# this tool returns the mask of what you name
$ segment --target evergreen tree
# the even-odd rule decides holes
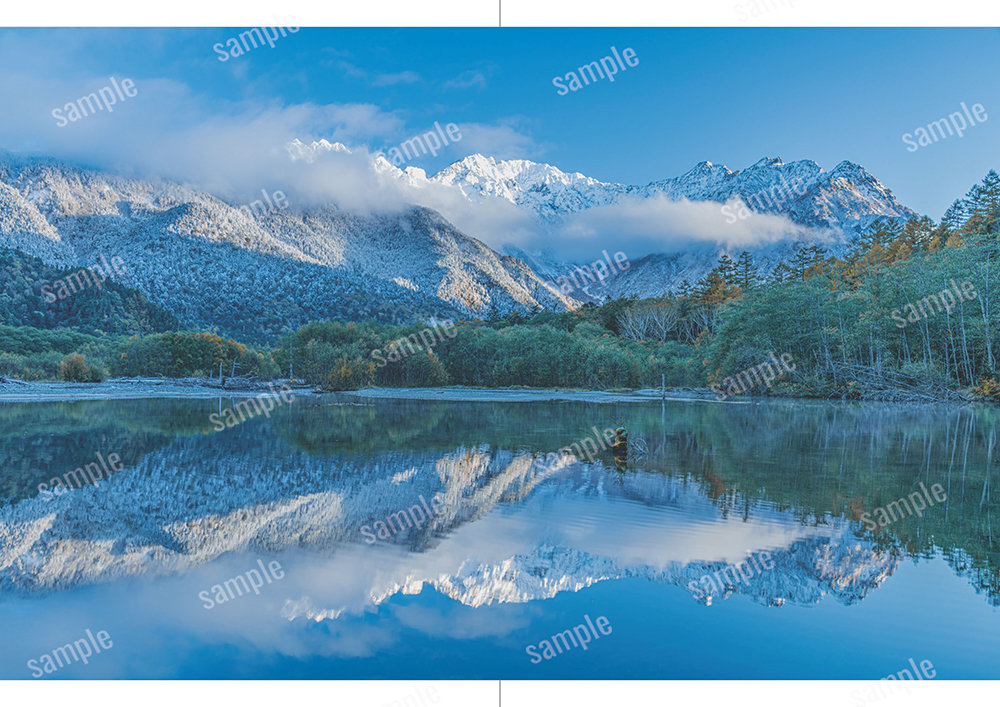
[[[735,266],[735,277],[736,283],[744,292],[754,288],[759,282],[753,262],[753,257],[749,252],[744,250],[740,254]]]
[[[716,270],[723,283],[730,285],[736,283],[736,265],[728,254],[723,253],[719,259]]]
[[[958,231],[964,226],[969,217],[968,210],[968,202],[964,199],[959,199],[954,202],[946,211],[942,219],[942,224],[953,231]]]
[[[791,268],[782,260],[773,270],[771,276],[771,281],[775,283],[784,283],[794,278],[794,274]]]
[[[969,192],[966,200],[967,204],[968,218],[962,229],[975,236],[994,235],[1000,230],[1000,177],[995,170],[991,170],[984,179]]]

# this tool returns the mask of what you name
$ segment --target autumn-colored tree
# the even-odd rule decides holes
[[[60,376],[62,380],[70,382],[97,382],[103,379],[103,372],[98,366],[88,367],[83,355],[77,354],[72,354],[62,361],[60,365]]]

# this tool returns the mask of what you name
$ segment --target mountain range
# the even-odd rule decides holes
[[[733,171],[726,166],[704,161],[680,176],[636,186],[602,182],[578,173],[566,173],[550,165],[521,160],[500,160],[476,154],[454,163],[429,179],[434,182],[457,186],[469,199],[501,198],[533,212],[540,220],[550,222],[599,206],[615,204],[625,197],[649,198],[660,195],[672,200],[707,201],[725,203],[739,197],[756,211],[785,214],[794,222],[802,225],[851,231],[866,227],[877,217],[915,217],[915,213],[897,201],[890,190],[859,165],[844,160],[828,173],[811,159],[785,163],[779,158],[764,158],[743,170]],[[776,188],[789,194],[789,202],[780,206],[753,207],[751,198]]]
[[[42,494],[0,509],[0,595],[51,593],[133,577],[185,574],[229,554],[305,552],[309,567],[329,566],[343,582],[290,586],[282,616],[316,621],[365,612],[401,593],[418,593],[424,584],[468,606],[541,600],[613,579],[636,577],[693,591],[689,585],[744,558],[749,527],[759,546],[774,555],[775,569],[697,599],[705,604],[740,593],[766,605],[815,604],[826,599],[854,605],[882,585],[900,565],[906,553],[859,537],[859,524],[843,518],[817,518],[806,524],[790,510],[778,510],[763,502],[747,506],[750,517],[724,515],[702,482],[643,472],[620,478],[604,464],[580,464],[570,454],[546,465],[541,455],[500,449],[461,447],[443,453],[396,450],[365,460],[349,455],[312,456],[246,430],[213,441],[211,454],[205,439],[176,439],[113,477],[48,500]],[[361,528],[439,494],[444,506],[421,527],[411,527],[376,546],[365,544]],[[718,524],[712,545],[693,558],[678,537],[693,517]],[[568,531],[550,523],[554,514],[577,518]],[[585,522],[577,515],[597,508],[601,523]],[[631,546],[620,543],[631,529],[642,529]],[[612,523],[619,535],[608,538],[605,523]],[[305,578],[322,576],[306,570]]]
[[[255,212],[207,191],[160,179],[139,179],[42,158],[0,153],[0,245],[33,255],[52,267],[90,267],[100,255],[121,257],[127,272],[118,279],[190,326],[211,329],[249,341],[267,341],[310,320],[375,318],[399,323],[432,317],[484,317],[536,310],[570,311],[586,301],[626,295],[656,296],[704,276],[728,247],[709,242],[677,252],[630,254],[630,268],[604,283],[567,291],[554,283],[577,264],[559,259],[543,247],[490,245],[453,225],[446,212],[415,203],[382,212],[358,213],[329,202]],[[827,173],[814,162],[764,159],[738,172],[704,161],[681,176],[637,186],[610,183],[527,160],[500,160],[476,154],[454,163],[431,177],[419,168],[398,169],[379,156],[370,159],[373,173],[404,185],[417,197],[426,186],[448,190],[472,210],[496,199],[524,213],[536,226],[542,244],[570,220],[598,209],[659,200],[736,205],[741,198],[754,213],[784,217],[788,235],[750,249],[762,271],[771,268],[789,254],[804,230],[824,239],[834,252],[877,218],[909,219],[916,215],[863,167],[844,161]],[[293,160],[312,160],[350,148],[323,140],[307,144],[295,140],[287,146]],[[766,204],[754,195],[796,186],[784,204]]]
[[[861,166],[844,160],[828,173],[811,159],[785,163],[779,158],[764,158],[741,171],[704,161],[680,176],[638,185],[606,183],[578,173],[565,173],[552,166],[523,160],[499,160],[474,154],[438,172],[429,181],[456,186],[473,202],[499,197],[531,213],[544,226],[555,230],[575,215],[597,208],[659,198],[675,201],[720,203],[720,222],[730,223],[753,214],[784,216],[789,221],[786,237],[744,248],[754,254],[759,274],[769,274],[778,263],[790,257],[797,243],[807,237],[819,240],[834,254],[842,253],[851,238],[879,219],[910,220],[918,215],[898,201],[889,189]],[[693,284],[706,275],[724,253],[735,259],[743,248],[709,243],[670,253],[642,253],[622,275],[572,294],[585,299],[634,295],[643,297],[658,296],[677,287],[684,280]],[[553,278],[570,270],[543,250],[511,249],[542,274]]]

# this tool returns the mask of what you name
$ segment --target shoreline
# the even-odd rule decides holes
[[[230,379],[224,387],[216,381],[186,378],[121,378],[92,383],[68,382],[30,382],[13,379],[0,379],[0,402],[45,402],[155,398],[206,399],[221,397],[249,397],[269,391],[269,384],[277,388],[290,382],[286,378],[273,381],[251,381]],[[298,382],[291,386],[296,396],[304,394],[314,396],[332,395],[349,396],[361,399],[436,400],[463,402],[522,402],[547,401],[611,403],[616,402],[644,402],[662,400],[746,405],[755,403],[752,399],[719,401],[709,389],[668,389],[663,399],[660,389],[641,389],[630,391],[617,391],[566,389],[441,387],[429,388],[397,388],[379,387],[345,391],[326,391]]]
[[[271,381],[251,381],[244,379],[230,379],[222,386],[217,380],[190,378],[120,378],[92,383],[64,382],[34,382],[6,379],[0,380],[0,402],[59,402],[93,400],[118,400],[151,398],[206,399],[221,397],[253,397],[258,394],[270,392],[269,384],[277,388],[290,382],[286,379]],[[291,387],[296,396],[315,393],[315,387],[296,383]]]
[[[0,402],[64,402],[94,400],[248,398],[270,392],[270,387],[290,386],[296,396],[349,396],[360,401],[387,400],[411,400],[465,402],[571,402],[604,403],[672,401],[677,402],[697,402],[727,405],[751,405],[769,402],[821,403],[826,402],[880,402],[899,405],[902,401],[846,400],[790,396],[742,396],[721,400],[710,389],[688,388],[668,389],[664,398],[659,388],[611,391],[578,389],[441,387],[420,388],[404,387],[399,388],[377,387],[340,391],[326,391],[300,381],[284,379],[265,381],[231,378],[222,386],[217,379],[181,378],[122,378],[93,383],[65,382],[30,382],[0,377]],[[905,401],[906,405],[967,405],[978,401],[943,400]]]
[[[754,404],[752,400],[740,400],[718,401],[715,394],[708,390],[686,389],[667,390],[665,399],[659,389],[639,389],[631,391],[610,391],[569,389],[503,388],[439,387],[435,388],[367,388],[349,391],[338,391],[337,394],[366,399],[437,400],[460,402],[526,402],[549,401],[610,403],[617,402],[646,402],[660,400],[725,404]]]

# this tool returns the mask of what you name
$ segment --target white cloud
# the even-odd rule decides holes
[[[112,106],[110,112],[102,110],[60,127],[51,111],[110,84],[108,76],[83,79],[41,77],[10,71],[0,74],[0,94],[8,96],[17,109],[0,112],[0,146],[15,151],[41,154],[93,166],[149,177],[162,177],[190,183],[224,196],[239,191],[256,192],[289,162],[284,146],[297,135],[320,135],[331,139],[359,143],[382,140],[403,131],[405,123],[399,115],[370,104],[295,104],[215,101],[211,103],[184,84],[173,80],[135,76],[116,76],[117,80],[132,78],[137,94]]]
[[[612,245],[638,257],[652,253],[678,252],[697,245],[715,245],[736,248],[759,247],[788,238],[823,239],[826,232],[796,224],[785,216],[751,213],[746,219],[735,219],[722,209],[725,205],[708,201],[701,202],[684,200],[674,201],[658,194],[650,198],[626,197],[616,204],[597,207],[570,216],[552,235],[547,245],[556,254],[569,259],[601,250]]]
[[[339,61],[336,65],[341,69],[346,76],[363,79],[367,77],[367,72],[359,67],[347,61]]]
[[[368,71],[345,60],[339,60],[335,64],[346,76],[363,80],[369,80],[372,86],[380,87],[421,82],[423,78],[417,73],[411,70],[406,70],[395,73],[377,73],[373,75]]]
[[[493,156],[499,159],[520,159],[537,158],[545,152],[545,146],[537,144],[530,136],[523,125],[525,119],[518,117],[501,118],[496,124],[472,123],[465,122],[460,124],[462,138],[457,147],[465,155],[478,153]]]
[[[112,106],[112,112],[101,111],[60,127],[50,111],[109,85],[109,76],[96,76],[72,61],[83,48],[73,45],[58,53],[63,62],[48,54],[36,65],[12,62],[12,55],[26,50],[33,42],[16,35],[4,35],[5,44],[0,47],[0,65],[15,67],[0,73],[0,91],[17,110],[0,111],[0,149],[52,157],[134,176],[177,180],[239,203],[256,198],[262,188],[284,190],[293,203],[334,203],[343,208],[362,212],[398,210],[410,202],[450,210],[462,228],[487,235],[514,222],[528,224],[529,219],[508,204],[475,209],[447,189],[416,189],[372,170],[367,147],[395,145],[417,133],[401,112],[366,103],[296,104],[254,100],[226,101],[199,93],[180,81],[139,75],[116,75],[118,81],[128,77],[135,82],[137,94]],[[523,156],[538,149],[528,135],[517,128],[517,119],[508,119],[497,124],[461,123],[462,140],[446,147],[456,159],[477,150],[511,156]],[[322,138],[351,145],[354,154],[331,154],[313,164],[291,162],[285,146],[296,137],[308,143]],[[411,71],[384,77],[386,83],[420,79]],[[491,229],[487,221],[496,216],[499,226]]]
[[[486,76],[482,71],[476,70],[468,70],[455,77],[446,81],[443,85],[445,89],[460,89],[458,90],[473,88],[480,90],[486,89],[487,83]]]
[[[336,194],[339,205],[356,210],[390,210],[410,203],[434,209],[463,232],[498,250],[509,244],[530,252],[542,248],[560,258],[578,262],[605,248],[622,249],[635,259],[651,253],[681,252],[699,246],[738,248],[760,247],[786,239],[822,240],[830,235],[826,232],[802,226],[782,216],[753,213],[742,219],[732,217],[740,210],[722,211],[726,205],[714,202],[673,201],[661,195],[648,198],[626,197],[616,204],[598,207],[572,215],[556,225],[542,226],[530,212],[496,196],[471,202],[458,187],[430,182],[421,171],[404,173],[391,168],[377,173],[371,167],[368,152],[357,148],[353,153],[321,151],[305,171],[297,173],[284,169],[281,173],[289,183],[298,184],[300,199],[319,200],[329,191]]]
[[[399,84],[406,84],[419,82],[423,79],[415,72],[407,70],[399,73],[383,74],[376,75],[371,82],[373,86],[389,86]]]
[[[578,214],[548,233],[526,212],[505,201],[491,198],[473,205],[456,189],[408,177],[396,179],[372,169],[367,146],[392,146],[417,133],[400,112],[365,103],[324,104],[218,100],[197,93],[183,82],[147,76],[126,76],[134,80],[138,94],[115,104],[112,112],[100,112],[60,128],[50,112],[109,84],[109,76],[81,76],[87,69],[66,69],[81,47],[67,46],[61,63],[47,54],[37,65],[0,72],[0,92],[15,109],[0,112],[0,146],[15,151],[32,152],[140,176],[162,177],[188,183],[240,203],[256,197],[262,188],[284,190],[293,204],[330,203],[359,212],[394,211],[413,203],[434,208],[464,232],[498,248],[509,243],[532,251],[540,241],[562,257],[583,257],[611,244],[632,254],[677,250],[696,242],[749,247],[804,234],[807,230],[782,217],[756,214],[729,224],[719,204],[631,199]],[[513,116],[493,124],[458,121],[463,138],[447,147],[454,158],[478,152],[504,158],[535,158],[546,149],[531,138],[526,118]],[[351,145],[353,153],[329,154],[311,164],[290,161],[285,147],[296,136],[306,142],[322,138]],[[32,43],[15,37],[0,48],[0,62],[9,67],[20,66],[10,58]],[[449,82],[473,87],[486,85],[482,72],[470,71]],[[382,75],[386,84],[420,79],[413,71]]]

